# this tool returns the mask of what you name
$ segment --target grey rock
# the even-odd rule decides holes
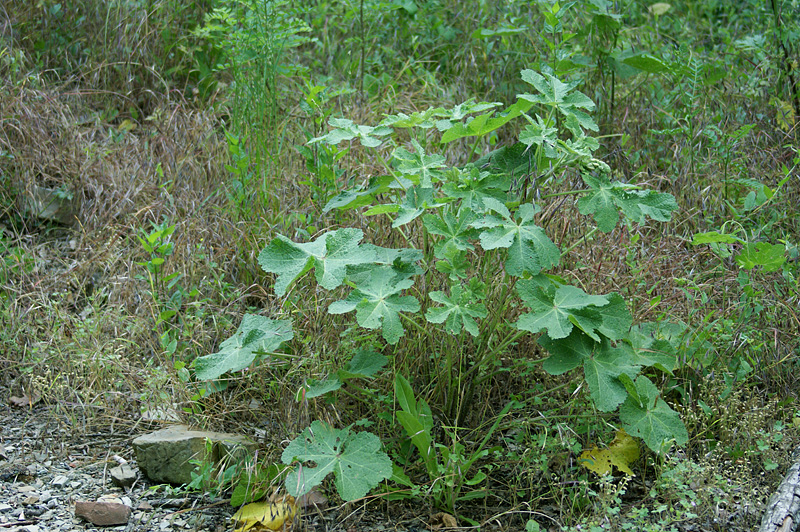
[[[195,467],[189,460],[211,461],[215,463],[240,449],[255,450],[256,444],[244,436],[228,433],[193,430],[186,425],[175,425],[138,437],[132,441],[138,465],[142,472],[153,481],[175,484],[185,484],[191,482],[191,473]],[[208,450],[206,444],[207,438],[211,443]]]
[[[115,486],[122,487],[129,487],[133,485],[137,478],[137,473],[129,464],[125,463],[111,469],[110,472],[112,482]]]

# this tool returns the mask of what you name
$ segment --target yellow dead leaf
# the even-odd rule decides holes
[[[244,532],[252,529],[256,531],[261,530],[289,530],[292,521],[297,512],[297,506],[293,497],[285,496],[279,501],[265,501],[248,504],[239,509],[232,517],[237,524],[234,532]]]
[[[610,474],[612,470],[612,466],[625,473],[630,476],[635,476],[630,468],[630,464],[634,462],[639,456],[639,445],[636,439],[627,434],[623,429],[617,431],[615,438],[607,448],[602,450],[595,446],[582,452],[579,459],[579,463],[600,476]]]

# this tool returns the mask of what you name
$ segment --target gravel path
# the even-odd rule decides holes
[[[190,531],[219,532],[234,530],[230,518],[234,511],[226,499],[213,499],[199,495],[177,494],[173,497],[165,496],[164,490],[154,490],[152,485],[140,472],[134,486],[123,488],[114,486],[110,473],[120,456],[135,468],[135,460],[130,441],[152,427],[111,425],[107,431],[89,433],[73,428],[74,421],[62,414],[56,415],[53,408],[41,406],[19,408],[0,404],[3,413],[0,423],[0,532],[52,532],[93,530],[139,532],[167,532]],[[427,529],[423,518],[398,515],[388,516],[385,507],[377,508],[372,504],[357,507],[331,508],[324,512],[304,516],[295,532],[357,532],[391,530],[399,532],[416,532]],[[99,527],[75,515],[75,502],[98,501],[124,503],[132,509],[128,524],[120,526]]]
[[[0,531],[49,532],[100,529],[74,514],[75,501],[102,501],[124,503],[133,509],[126,526],[106,527],[102,530],[149,532],[193,531],[222,531],[231,529],[229,518],[233,511],[224,499],[215,501],[202,497],[186,497],[168,498],[156,491],[140,476],[130,489],[113,486],[109,470],[119,463],[112,457],[117,455],[133,462],[130,441],[137,433],[106,433],[82,434],[69,428],[68,423],[54,421],[45,406],[31,409],[5,409],[0,429]]]

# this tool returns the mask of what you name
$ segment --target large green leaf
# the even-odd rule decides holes
[[[620,408],[620,419],[625,429],[630,435],[642,438],[651,450],[657,453],[663,453],[671,441],[680,446],[686,444],[688,440],[688,434],[679,414],[670,408],[660,396],[659,390],[647,377],[640,375],[634,382],[634,393],[631,393]]]
[[[338,194],[331,199],[323,208],[323,212],[327,212],[335,208],[343,210],[357,208],[372,204],[375,200],[375,196],[390,190],[390,185],[395,182],[395,177],[388,175],[381,175],[377,176],[373,176],[366,187],[349,189]]]
[[[632,317],[622,296],[617,293],[605,294],[609,304],[600,306],[596,309],[602,320],[602,325],[597,329],[601,334],[613,340],[627,338],[632,322]]]
[[[352,501],[363,497],[383,480],[392,475],[392,464],[389,458],[381,449],[381,443],[378,437],[368,432],[352,433],[349,428],[338,430],[320,421],[313,421],[310,427],[288,445],[282,454],[282,462],[289,465],[299,462],[287,476],[285,486],[288,492],[295,497],[303,495],[322,482],[332,471],[335,475],[334,483],[341,498],[346,501]]]
[[[519,135],[519,139],[522,144],[529,148],[533,146],[541,146],[544,151],[544,155],[548,158],[555,159],[558,155],[556,148],[558,143],[557,128],[549,126],[542,118],[537,115],[535,121],[526,115],[526,119],[530,122]]]
[[[504,191],[508,190],[509,184],[507,176],[518,176],[522,174],[526,174],[531,171],[535,162],[534,152],[529,150],[529,146],[521,142],[515,144],[503,146],[490,152],[474,162],[474,168],[489,169],[487,173],[496,174],[507,178],[505,184],[497,187]]]
[[[397,168],[405,177],[427,189],[432,187],[434,181],[441,181],[441,177],[442,173],[441,168],[445,167],[445,158],[441,155],[437,154],[431,155],[426,155],[423,148],[416,140],[412,140],[412,145],[415,152],[411,152],[403,147],[396,148],[392,154],[393,159],[399,162]]]
[[[444,237],[436,240],[434,248],[434,256],[442,260],[453,250],[464,251],[470,251],[474,249],[470,241],[478,237],[478,231],[469,225],[477,218],[470,209],[461,209],[454,215],[448,207],[439,216],[433,215],[426,215],[423,219],[424,226],[430,234]]]
[[[341,118],[331,118],[328,123],[333,129],[326,135],[312,139],[309,143],[323,142],[330,145],[336,145],[342,142],[358,138],[361,144],[368,147],[378,147],[382,141],[377,137],[384,137],[392,133],[392,129],[388,127],[384,126],[373,127],[361,125],[356,125],[352,120]]]
[[[628,345],[622,342],[614,347],[606,337],[597,342],[578,329],[573,329],[568,338],[554,339],[544,336],[540,337],[538,342],[550,355],[543,364],[545,370],[554,375],[558,375],[582,366],[592,399],[596,407],[602,411],[612,411],[626,399],[628,392],[620,377],[626,375],[630,379],[635,378],[641,368]]]
[[[598,132],[598,126],[594,121],[584,110],[592,111],[595,107],[593,101],[581,92],[574,90],[580,82],[564,83],[548,73],[540,74],[526,68],[521,74],[523,80],[535,87],[540,94],[518,94],[519,99],[535,104],[539,104],[558,111],[568,119],[573,118],[583,128]]]
[[[505,200],[507,192],[511,184],[510,173],[492,173],[480,170],[477,165],[461,169],[452,169],[446,174],[447,180],[442,187],[442,192],[448,196],[462,199],[461,206],[463,210],[467,210],[482,214],[485,210],[483,199],[490,198],[500,201]]]
[[[523,100],[518,100],[516,103],[506,109],[501,114],[489,113],[479,115],[463,123],[454,123],[447,130],[442,137],[442,143],[447,143],[460,138],[471,136],[483,136],[501,127],[511,120],[519,116],[530,109],[533,103]]]
[[[508,255],[505,265],[508,274],[521,277],[525,271],[535,275],[544,269],[550,269],[558,264],[560,257],[559,249],[549,238],[543,229],[533,223],[533,218],[538,209],[533,204],[527,203],[519,206],[513,219],[507,207],[501,202],[491,198],[484,198],[486,208],[500,214],[501,218],[493,215],[488,215],[472,224],[475,228],[485,228],[480,237],[481,246],[486,250],[501,248],[508,248]]]
[[[458,335],[461,331],[462,327],[473,336],[477,337],[479,333],[478,323],[474,320],[485,318],[488,313],[484,304],[477,302],[476,294],[470,290],[465,290],[457,283],[451,290],[451,296],[439,291],[432,291],[429,295],[432,300],[442,305],[441,307],[430,307],[426,313],[426,320],[432,323],[440,323],[445,322],[445,328],[451,335]]]
[[[368,274],[356,282],[356,288],[343,300],[336,301],[329,306],[328,312],[332,314],[341,314],[356,310],[356,318],[359,325],[368,329],[382,329],[383,337],[391,344],[396,344],[403,335],[404,331],[400,318],[400,312],[407,312],[414,313],[420,310],[420,304],[414,296],[400,296],[399,293],[413,285],[413,280],[398,278],[397,272],[391,266],[375,266],[369,270]]]
[[[352,228],[343,228],[323,234],[314,241],[306,243],[296,243],[280,234],[259,254],[258,263],[266,272],[276,273],[275,292],[278,296],[284,295],[289,285],[312,268],[314,268],[317,282],[325,289],[333,289],[341,285],[344,279],[348,266],[363,264],[374,262],[376,258],[372,248],[358,244],[364,235],[361,230]]]
[[[402,204],[398,205],[397,211],[397,216],[393,222],[391,227],[396,228],[406,224],[412,221],[421,215],[428,209],[435,209],[447,204],[439,199],[435,198],[433,188],[425,188],[420,185],[409,188],[406,193],[406,197]]]
[[[571,285],[560,286],[552,293],[543,289],[537,281],[525,279],[517,282],[517,289],[520,296],[531,311],[520,316],[516,324],[517,328],[534,333],[546,329],[549,337],[553,339],[567,338],[576,326],[596,341],[601,340],[595,331],[602,327],[603,320],[597,308],[610,303],[607,296],[589,295],[579,288]]]
[[[631,360],[642,366],[652,366],[669,373],[678,367],[677,352],[672,343],[666,338],[658,337],[662,334],[660,327],[661,323],[654,323],[638,324],[632,327],[629,336],[631,344]]]
[[[201,380],[209,380],[218,378],[225,373],[239,371],[249,366],[255,359],[258,354],[276,351],[282,343],[293,338],[292,324],[290,320],[276,320],[246,313],[236,333],[231,337],[221,343],[219,352],[199,357],[194,362],[196,377]]]
[[[592,356],[584,360],[584,373],[590,392],[593,401],[598,410],[605,411],[613,411],[627,398],[627,392],[625,387],[619,379],[620,375],[626,374],[631,378],[635,378],[641,367],[631,363],[629,353],[624,349],[612,347],[608,340],[604,339],[595,349]]]
[[[669,221],[673,212],[679,208],[672,194],[654,192],[650,190],[640,190],[635,186],[617,181],[613,183],[604,175],[596,177],[585,173],[582,177],[590,189],[578,202],[579,211],[584,215],[593,214],[599,229],[604,232],[610,232],[617,225],[620,209],[627,218],[638,223],[644,223],[646,215],[658,221]]]
[[[403,113],[399,113],[395,115],[388,115],[381,121],[380,125],[397,128],[413,128],[418,127],[422,129],[430,129],[437,125],[440,120],[451,116],[453,112],[440,107],[438,108],[428,108],[427,110],[414,112],[410,116]]]
[[[346,368],[337,372],[337,376],[341,379],[360,378],[365,378],[373,376],[388,363],[388,358],[377,352],[366,349],[358,349],[355,354],[346,367]]]
[[[568,337],[555,340],[546,335],[539,336],[538,343],[551,355],[543,362],[543,368],[552,375],[560,375],[581,366],[586,358],[591,357],[597,343],[578,329],[574,329]]]
[[[785,261],[785,253],[786,249],[783,244],[772,244],[765,242],[749,243],[749,241],[735,258],[736,262],[744,269],[752,269],[758,266],[762,266],[766,272],[773,272],[779,270]]]
[[[669,66],[660,59],[650,54],[644,53],[625,58],[622,62],[639,70],[649,73],[660,73],[670,71]]]

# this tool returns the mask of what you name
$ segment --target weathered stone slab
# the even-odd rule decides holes
[[[193,430],[186,425],[174,425],[133,439],[133,444],[139,468],[147,477],[156,482],[175,484],[185,484],[191,482],[191,473],[195,467],[189,460],[203,460],[217,462],[238,447],[254,451],[257,445],[245,436],[235,434]],[[207,439],[212,442],[209,453],[206,446]]]

